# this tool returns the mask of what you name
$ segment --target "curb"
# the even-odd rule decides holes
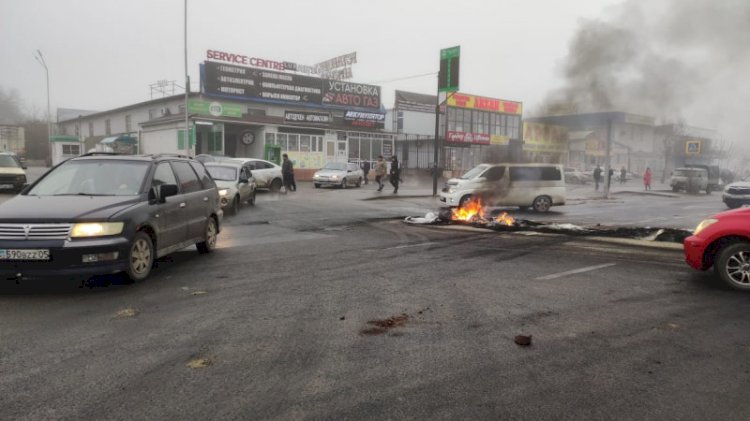
[[[611,194],[617,195],[622,194],[628,194],[646,196],[668,197],[669,198],[678,198],[681,196],[675,194],[662,192],[628,191],[611,192]]]
[[[363,201],[384,200],[406,199],[419,198],[433,198],[432,195],[402,195],[389,193],[384,195],[378,195],[370,197],[358,199]],[[436,195],[434,198],[437,198]]]

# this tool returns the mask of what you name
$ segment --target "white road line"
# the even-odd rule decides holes
[[[563,277],[569,275],[581,273],[610,267],[616,265],[616,263],[608,263],[600,265],[591,266],[573,270],[548,275],[536,278],[536,280],[549,280],[558,278]]]
[[[433,244],[433,242],[424,242],[426,243],[422,243],[412,244],[402,245],[386,248],[385,249],[385,250],[394,249],[400,249],[405,248],[422,246],[429,245]]]

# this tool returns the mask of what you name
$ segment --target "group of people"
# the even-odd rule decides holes
[[[378,185],[377,191],[380,192],[384,189],[384,184],[383,180],[388,172],[386,163],[383,156],[379,155],[374,165],[375,177],[375,181]],[[391,160],[391,166],[389,176],[389,180],[394,189],[393,194],[398,193],[399,183],[401,182],[400,169],[399,163],[397,157],[394,155]],[[364,175],[364,180],[365,184],[368,184],[368,176],[371,166],[369,161],[363,161],[362,168]]]
[[[283,186],[287,192],[295,192],[297,188],[294,176],[293,164],[286,153],[282,155],[282,170]],[[384,184],[383,180],[388,172],[387,166],[384,157],[380,155],[374,165],[375,176],[375,180],[378,185],[377,191],[380,192],[384,189]],[[391,164],[389,176],[389,180],[394,189],[393,194],[398,193],[399,183],[402,181],[401,178],[400,166],[397,157],[394,155],[391,160]],[[369,161],[363,161],[362,168],[364,175],[364,184],[369,184],[368,175],[371,168]]]
[[[599,184],[602,180],[602,174],[603,170],[598,164],[593,172],[593,176],[595,183],[595,189],[597,192],[599,188]],[[647,190],[651,190],[652,174],[649,166],[644,173],[643,177],[644,189]],[[627,177],[627,171],[624,165],[620,171],[620,184],[625,184]],[[611,184],[611,179],[614,174],[614,170],[610,167],[608,174],[607,181],[607,185],[610,186]]]

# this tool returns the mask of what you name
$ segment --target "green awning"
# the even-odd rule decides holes
[[[99,142],[101,144],[110,144],[118,142],[125,144],[129,144],[133,145],[137,143],[137,139],[131,136],[127,135],[120,135],[118,136],[108,137]]]
[[[78,136],[64,135],[54,135],[49,137],[49,141],[52,142],[74,142],[81,143],[81,141]]]

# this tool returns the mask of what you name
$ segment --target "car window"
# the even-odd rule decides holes
[[[141,190],[150,167],[150,163],[141,161],[109,160],[70,160],[55,168],[43,178],[29,191],[28,195],[40,196],[61,195],[86,195],[119,196],[137,195]]]
[[[202,187],[200,181],[191,166],[186,161],[173,161],[172,165],[179,181],[180,187],[182,193],[188,193],[200,191]]]
[[[153,178],[152,183],[152,187],[157,187],[161,185],[176,185],[178,184],[173,171],[169,163],[165,162],[157,165]]]
[[[0,167],[7,167],[16,168],[20,167],[17,161],[13,156],[9,155],[0,155]]]
[[[274,165],[270,163],[261,161],[258,161],[257,166],[258,169],[270,169],[274,168]]]
[[[460,177],[462,179],[472,179],[478,176],[484,172],[487,168],[487,165],[480,165],[470,170]]]
[[[505,167],[503,166],[499,166],[497,167],[493,167],[486,171],[483,175],[486,179],[488,181],[497,181],[501,180],[505,172]]]
[[[560,169],[557,167],[552,166],[548,167],[511,167],[510,172],[511,180],[516,181],[557,181],[562,180],[562,175]]]
[[[209,189],[215,187],[215,184],[213,180],[206,169],[205,166],[198,162],[190,162],[190,164],[193,168],[198,176],[204,189]]]
[[[233,167],[217,165],[209,165],[207,168],[210,174],[213,179],[223,181],[235,181],[237,178],[237,169]]]

